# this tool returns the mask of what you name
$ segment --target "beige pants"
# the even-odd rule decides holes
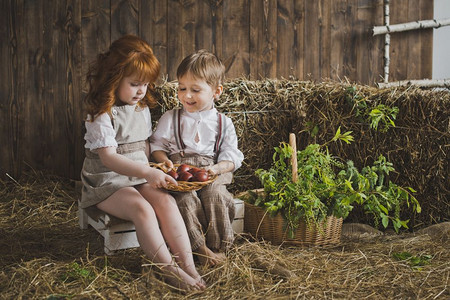
[[[173,194],[186,225],[193,250],[195,251],[198,247],[204,245],[213,250],[226,250],[231,246],[234,240],[234,234],[231,223],[235,215],[235,210],[233,196],[227,189],[226,185],[232,182],[233,176],[231,172],[219,175],[214,182],[204,187],[200,191],[184,192],[185,193],[178,192]],[[206,167],[214,163],[212,158],[200,156],[192,156],[181,157],[178,155],[172,155],[171,160],[175,163],[185,163],[200,167]]]

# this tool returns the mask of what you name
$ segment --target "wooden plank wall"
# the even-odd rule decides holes
[[[225,61],[228,79],[245,76],[251,79],[270,78],[284,78],[321,80],[325,78],[340,80],[346,78],[354,82],[371,85],[381,80],[383,73],[383,36],[372,37],[371,27],[383,24],[383,0],[197,0],[63,0],[6,0],[0,2],[0,130],[0,157],[1,175],[19,176],[24,169],[47,170],[55,174],[78,179],[83,157],[83,118],[81,100],[86,92],[83,82],[83,76],[97,53],[106,49],[113,40],[127,33],[138,34],[151,44],[162,65],[162,77],[174,81],[177,66],[183,57],[197,49],[204,48],[214,52]],[[391,80],[430,78],[432,73],[432,29],[391,35]],[[433,0],[397,0],[391,2],[391,24],[433,18]]]

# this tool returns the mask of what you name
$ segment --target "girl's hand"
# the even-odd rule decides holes
[[[152,168],[149,167],[150,170],[148,176],[146,176],[147,182],[154,188],[166,188],[168,184],[171,184],[178,185],[177,181],[172,177],[169,175],[158,169]]]

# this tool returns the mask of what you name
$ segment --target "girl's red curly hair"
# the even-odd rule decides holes
[[[134,35],[125,35],[112,43],[107,52],[99,54],[96,61],[92,64],[86,76],[89,89],[85,99],[86,110],[91,120],[100,114],[111,111],[111,107],[117,103],[116,92],[123,77],[134,75],[142,82],[150,82],[145,97],[140,101],[139,105],[152,107],[157,103],[152,94],[155,88],[154,84],[158,77],[160,72],[160,64],[148,43],[142,39]]]

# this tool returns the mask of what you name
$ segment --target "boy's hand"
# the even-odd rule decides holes
[[[205,169],[208,173],[212,175],[216,175],[220,174],[220,169],[218,165],[217,164],[215,165],[206,167]]]
[[[163,163],[168,169],[169,170],[173,169],[174,167],[174,165],[172,161],[168,159],[169,160],[165,160]]]
[[[214,175],[218,175],[233,171],[234,167],[234,163],[230,161],[221,161],[211,166],[205,168],[210,174]]]

